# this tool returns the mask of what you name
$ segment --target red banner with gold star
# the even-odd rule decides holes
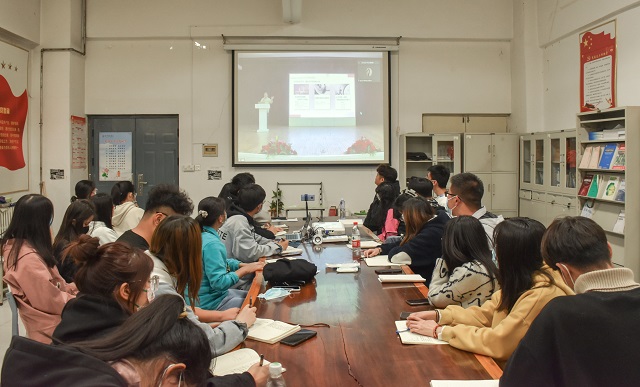
[[[608,109],[616,106],[616,20],[607,23],[580,34],[580,112]]]
[[[14,96],[6,79],[0,73],[0,166],[4,167],[11,171],[23,168],[26,165],[23,150],[23,137],[28,106],[27,93],[25,89],[20,96]]]

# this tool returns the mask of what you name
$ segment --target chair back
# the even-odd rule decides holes
[[[10,290],[8,291],[7,292],[7,299],[9,303],[11,311],[12,317],[12,336],[16,336],[19,335],[19,322],[18,311],[16,302],[15,298]]]

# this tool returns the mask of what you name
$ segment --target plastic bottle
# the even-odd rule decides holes
[[[273,362],[269,364],[269,370],[270,376],[267,382],[266,387],[286,387],[286,384],[282,375],[282,367],[281,363],[277,362]]]
[[[339,207],[339,218],[341,219],[345,219],[346,217],[346,206],[345,201],[343,198],[340,200]]]
[[[352,243],[352,258],[355,260],[360,260],[362,255],[361,246],[360,235],[359,231],[358,224],[359,223],[355,222],[354,223],[351,236],[352,236],[351,245]]]

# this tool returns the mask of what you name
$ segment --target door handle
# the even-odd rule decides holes
[[[137,182],[138,186],[138,195],[143,195],[144,193],[144,185],[148,184],[148,182],[144,181],[144,175],[142,174],[138,174]]]

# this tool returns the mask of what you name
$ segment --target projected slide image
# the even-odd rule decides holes
[[[354,86],[354,74],[289,74],[290,101],[289,112],[289,126],[331,126],[335,125],[356,126],[356,114],[355,110],[356,102],[355,95],[350,92]],[[335,122],[334,118],[343,119]],[[308,89],[308,93],[303,92]]]

